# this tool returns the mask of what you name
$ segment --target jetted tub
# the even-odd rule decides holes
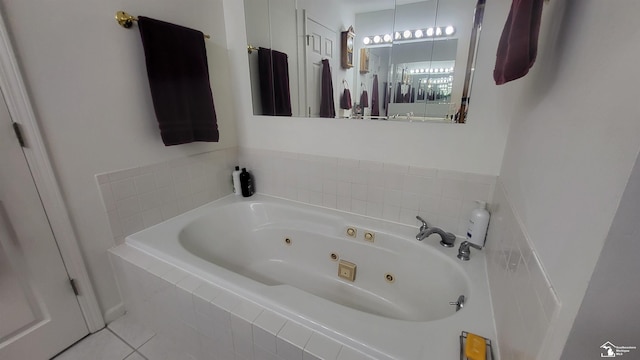
[[[462,262],[456,258],[458,245],[463,239],[457,239],[455,248],[441,248],[437,234],[420,242],[415,239],[418,228],[257,194],[248,199],[231,195],[127,237],[128,244],[293,319],[315,330],[344,343],[349,343],[381,358],[414,359],[455,359],[459,354],[459,335],[464,329],[496,340],[489,295],[484,252],[473,249],[470,261]],[[357,265],[354,282],[338,277],[338,265],[341,259]],[[450,303],[457,300],[460,295],[466,296],[465,307],[458,312]],[[365,232],[373,233],[373,242],[365,240]],[[354,238],[347,234],[348,228],[357,230]]]

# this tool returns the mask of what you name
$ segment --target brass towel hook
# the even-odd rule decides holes
[[[117,11],[115,17],[116,20],[118,24],[127,29],[132,27],[134,21],[138,21],[138,18],[127,13],[123,11]],[[210,39],[210,35],[204,34],[204,38],[209,39]]]

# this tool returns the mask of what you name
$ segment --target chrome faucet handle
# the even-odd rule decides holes
[[[461,260],[466,261],[470,260],[470,252],[471,254],[470,248],[472,247],[476,249],[480,250],[483,248],[480,246],[475,244],[468,241],[463,241],[460,245],[457,257]]]
[[[429,227],[427,223],[422,217],[418,216],[416,216],[416,219],[422,222],[422,225],[420,227],[420,231],[422,231]]]

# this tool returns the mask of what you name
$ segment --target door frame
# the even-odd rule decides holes
[[[89,331],[93,333],[103,328],[105,323],[83,259],[77,239],[73,230],[68,211],[54,172],[22,77],[4,20],[4,15],[0,14],[0,89],[7,105],[12,121],[20,123],[26,145],[23,150],[43,205],[69,277],[74,279],[79,291],[77,298]]]

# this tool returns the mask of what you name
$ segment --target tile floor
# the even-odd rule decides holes
[[[156,360],[153,347],[150,340],[154,337],[155,333],[142,327],[136,322],[132,321],[126,314],[111,323],[105,328],[83,339],[51,360],[84,360],[88,359],[97,360]]]

